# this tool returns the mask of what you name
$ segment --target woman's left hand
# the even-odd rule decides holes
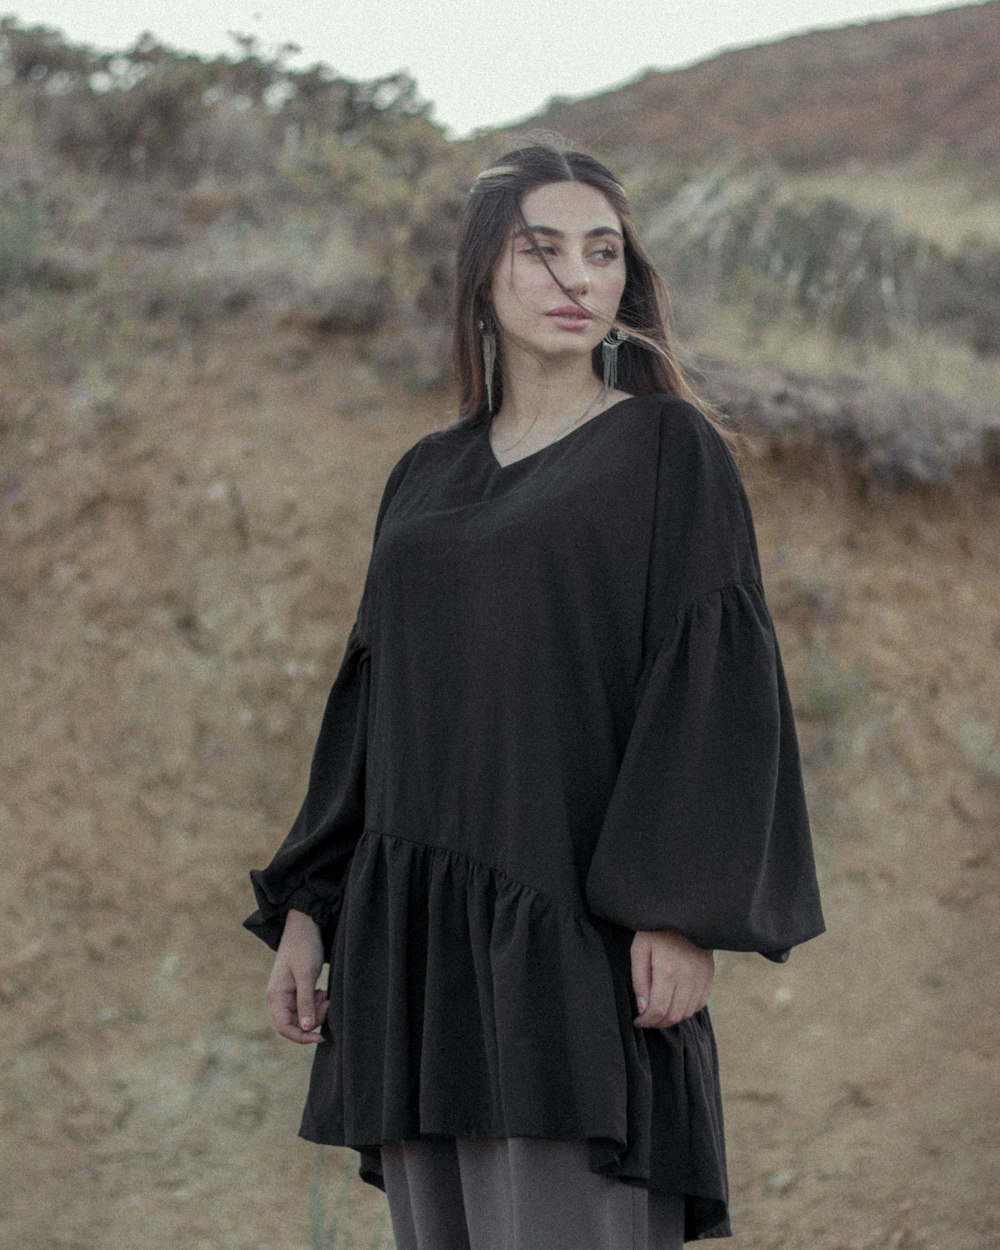
[[[632,983],[640,1014],[632,1021],[637,1028],[660,1028],[672,1026],[693,1015],[707,1004],[714,975],[714,955],[712,951],[697,946],[679,934],[669,931],[636,931],[631,947]]]

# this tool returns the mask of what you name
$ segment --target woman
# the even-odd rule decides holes
[[[325,712],[303,808],[268,869],[251,873],[260,909],[245,923],[278,952],[267,994],[279,1033],[299,1043],[317,1043],[301,1135],[360,1151],[362,1178],[386,1190],[399,1250],[607,1250],[678,1247],[684,1239],[729,1235],[718,1062],[707,1009],[715,949],[755,950],[776,961],[823,929],[790,703],[763,591],[750,510],[734,464],[714,421],[694,402],[668,344],[663,287],[637,235],[622,188],[606,168],[583,154],[539,145],[511,152],[479,176],[470,194],[458,249],[454,337],[461,419],[423,437],[398,460],[384,490],[362,599]],[[330,962],[329,999],[315,987],[323,961]]]

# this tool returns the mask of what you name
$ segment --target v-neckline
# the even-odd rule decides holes
[[[498,461],[490,439],[490,432],[492,424],[492,418],[485,419],[481,433],[486,451],[495,472],[502,473],[534,459],[543,453],[571,438],[619,407],[638,397],[630,394],[624,399],[617,401],[580,424],[573,427],[560,436],[534,451],[506,463]]]

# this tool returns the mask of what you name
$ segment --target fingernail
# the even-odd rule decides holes
[[[640,997],[638,1000],[638,1006],[640,1013],[644,1012],[646,1008],[647,1004],[647,999]]]
[[[301,1020],[301,1028],[306,1031],[310,1030],[313,1026],[313,1022],[311,1018],[306,1017]]]

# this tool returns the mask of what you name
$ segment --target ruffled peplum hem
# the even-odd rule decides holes
[[[707,1010],[669,1030],[636,1030],[630,967],[631,932],[585,914],[456,851],[367,829],[355,847],[330,948],[330,1007],[314,1062],[300,1134],[310,1141],[353,1147],[361,1153],[360,1177],[383,1188],[379,1147],[385,1142],[431,1136],[520,1137],[589,1141],[592,1168],[633,1182],[687,1193],[690,1237],[726,1235],[726,1178],[716,1052]]]

